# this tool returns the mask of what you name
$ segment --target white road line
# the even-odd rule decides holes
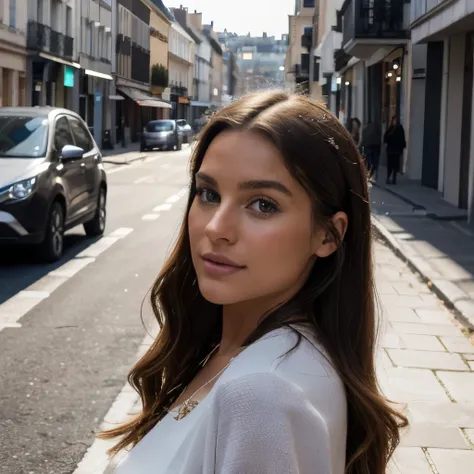
[[[168,211],[172,208],[172,204],[161,204],[154,208],[153,212],[157,212]]]
[[[166,199],[166,203],[170,203],[173,204],[179,201],[180,200],[180,196],[176,195],[173,195]]]
[[[124,238],[132,232],[133,228],[119,228],[107,236],[102,238],[80,253],[74,258],[68,261],[55,270],[50,272],[24,290],[18,293],[0,305],[0,330],[7,328],[18,328],[22,326],[17,322],[38,304],[47,298],[60,286],[75,275],[84,268],[95,261],[98,256],[113,245],[117,241]]]
[[[147,214],[142,217],[143,222],[144,221],[152,221],[157,220],[160,216],[160,214]]]
[[[101,474],[113,472],[113,467],[116,466],[125,453],[119,453],[112,461],[106,453],[116,442],[116,440],[104,440],[96,439],[87,451],[83,458],[79,463],[73,474]],[[139,409],[140,399],[137,393],[127,383],[122,389],[104,418],[99,430],[109,429],[117,426],[117,424],[122,423]],[[149,336],[146,336],[139,349],[136,356],[137,360],[141,358],[151,345],[153,341]]]

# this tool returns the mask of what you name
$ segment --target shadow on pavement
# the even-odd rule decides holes
[[[435,219],[417,214],[416,209],[394,196],[379,188],[373,187],[371,193],[372,209],[373,213],[384,227],[393,235],[409,253],[411,257],[421,257],[433,271],[433,277],[452,282],[462,290],[457,296],[457,300],[474,300],[474,229],[470,228],[467,223],[456,219],[451,220]]]
[[[35,248],[32,246],[25,246],[5,247],[1,248],[0,259],[0,305],[19,292],[24,290],[50,272],[56,270],[100,239],[100,238],[91,238],[77,233],[77,230],[73,230],[65,235],[64,248],[64,254],[61,260],[53,264],[43,264],[38,262]]]

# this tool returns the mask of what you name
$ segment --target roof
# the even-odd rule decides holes
[[[170,22],[173,22],[174,21],[174,17],[173,16],[166,6],[164,4],[162,0],[150,0],[166,17]]]
[[[189,41],[194,43],[194,42],[193,38],[189,35],[181,25],[175,21],[170,26],[183,36],[187,38]]]

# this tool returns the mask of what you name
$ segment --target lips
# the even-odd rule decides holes
[[[209,276],[215,277],[229,275],[236,273],[246,268],[247,267],[239,265],[226,257],[213,253],[207,253],[202,256],[205,271]]]

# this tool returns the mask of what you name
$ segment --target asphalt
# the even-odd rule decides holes
[[[158,215],[152,210],[187,185],[186,166],[189,154],[189,147],[180,152],[150,153],[147,159],[125,166],[109,166],[108,218],[106,236],[118,229],[125,229],[129,234],[113,243],[93,261],[67,280],[20,319],[21,327],[0,328],[0,473],[5,474],[71,474],[95,438],[95,432],[104,416],[119,393],[152,317],[149,305],[144,306],[145,327],[141,321],[140,308],[154,279],[157,275],[180,222],[182,202],[174,204],[172,212],[163,212],[154,220],[143,220],[143,215]],[[46,275],[82,259],[81,255],[96,242],[87,238],[80,227],[68,233],[64,259],[56,265],[42,265],[32,262],[32,253],[24,249],[3,251],[0,256],[0,308],[21,291],[44,285]]]

